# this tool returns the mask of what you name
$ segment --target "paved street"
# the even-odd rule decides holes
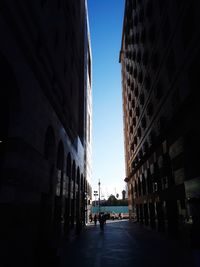
[[[196,262],[194,253],[183,247],[181,244],[174,240],[170,240],[156,232],[145,228],[135,223],[131,223],[127,221],[116,221],[112,222],[107,222],[102,232],[98,224],[97,226],[91,225],[87,226],[80,236],[66,243],[61,253],[61,266],[64,267],[68,266],[79,267],[128,267],[132,266],[137,267],[150,266],[159,267],[157,266],[168,267],[178,266],[187,267],[200,266],[200,262]]]

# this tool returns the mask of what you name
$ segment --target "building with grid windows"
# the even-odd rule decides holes
[[[180,238],[194,246],[199,246],[200,212],[200,172],[199,168],[200,130],[199,119],[200,109],[198,96],[200,68],[200,31],[199,25],[200,5],[199,1],[137,0],[125,0],[125,6],[120,59],[122,76],[123,98],[124,127],[126,174],[125,180],[128,184],[129,200],[129,209],[131,216],[136,215],[138,222],[147,226]]]

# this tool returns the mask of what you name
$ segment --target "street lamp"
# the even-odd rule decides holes
[[[100,179],[98,184],[99,188],[99,214],[100,212]]]

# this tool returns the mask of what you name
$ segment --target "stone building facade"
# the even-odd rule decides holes
[[[91,54],[88,28],[86,0],[71,1],[67,0],[6,1],[2,0],[0,4],[0,31],[1,35],[0,50],[0,144],[0,199],[1,221],[0,225],[1,247],[1,262],[5,262],[7,267],[12,262],[20,262],[20,266],[38,266],[39,258],[45,258],[45,266],[48,266],[47,256],[54,255],[61,239],[72,231],[79,230],[85,224],[87,205],[91,197],[91,188],[85,168],[88,148],[87,136],[89,131],[87,126],[88,104],[88,85],[87,76],[91,76],[91,61],[89,68],[85,60],[85,56]],[[87,68],[87,75],[84,73]]]
[[[200,132],[199,119],[200,109],[198,97],[200,68],[200,30],[199,26],[200,6],[199,1],[149,0],[125,0],[124,18],[120,58],[122,73],[125,150],[126,172],[125,180],[128,184],[129,196],[129,209],[132,216],[136,215],[137,220],[142,224],[177,237],[194,246],[199,246],[200,242],[200,171],[199,167]]]

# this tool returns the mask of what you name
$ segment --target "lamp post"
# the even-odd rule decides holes
[[[100,179],[98,184],[99,188],[99,214],[100,212]]]
[[[95,208],[96,206],[96,196],[98,196],[98,191],[94,191],[95,201]]]

